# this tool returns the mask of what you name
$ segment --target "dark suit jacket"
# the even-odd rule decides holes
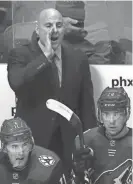
[[[36,144],[47,148],[54,130],[57,125],[60,125],[62,136],[63,143],[64,153],[66,157],[71,156],[72,147],[75,136],[75,131],[64,118],[51,111],[47,109],[46,105],[46,101],[50,98],[57,99],[62,102],[78,114],[80,118],[83,123],[83,130],[96,126],[96,121],[95,116],[93,94],[93,90],[90,72],[88,64],[88,59],[86,55],[79,50],[75,51],[73,49],[70,45],[62,44],[62,87],[56,91],[51,65],[46,58],[38,45],[37,40],[33,39],[31,43],[21,47],[13,49],[10,53],[8,59],[8,76],[9,84],[12,89],[15,93],[18,99],[16,112],[16,116],[18,116],[25,120],[31,128],[35,139]]]

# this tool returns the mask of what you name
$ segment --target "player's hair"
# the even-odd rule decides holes
[[[127,93],[124,89],[123,87],[112,88],[108,87],[106,88],[105,88],[101,94],[101,95],[97,102],[97,116],[98,120],[99,124],[98,122],[99,125],[104,125],[101,122],[101,112],[104,111],[119,110],[117,111],[123,110],[124,113],[125,111],[126,119],[126,123],[130,116],[131,105],[130,104],[130,99]]]
[[[6,144],[8,144],[9,142],[18,141],[16,140],[29,141],[32,145],[32,149],[34,144],[34,139],[33,139],[31,130],[27,125],[25,121],[18,117],[16,118],[14,118],[6,120],[2,123],[0,135],[1,143],[1,149],[4,151]]]

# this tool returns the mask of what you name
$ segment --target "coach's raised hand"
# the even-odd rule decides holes
[[[45,49],[44,53],[47,58],[50,59],[53,57],[54,53],[54,51],[52,47],[51,40],[51,36],[53,33],[53,27],[49,32],[47,32],[45,41],[44,45],[46,46],[44,47]]]

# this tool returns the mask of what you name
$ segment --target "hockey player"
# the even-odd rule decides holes
[[[130,100],[126,92],[123,87],[115,88],[111,88],[107,87],[102,93],[97,103],[98,107],[98,113],[99,127],[84,132],[85,145],[90,146],[94,151],[94,158],[91,164],[91,175],[90,177],[93,184],[131,184],[132,182],[132,129],[126,126],[126,124],[129,118],[130,114]],[[78,151],[79,145],[79,140],[76,136],[76,147]],[[82,160],[76,160],[78,164],[82,163],[83,164]],[[83,157],[84,153],[82,151],[82,157],[84,161],[86,159]]]
[[[33,139],[31,130],[23,120],[19,118],[15,118],[13,119],[5,120],[2,125],[0,135],[2,145],[0,155],[0,183],[3,184],[58,184],[65,184],[65,182],[63,183],[63,179],[62,174],[63,171],[62,166],[60,159],[56,156],[56,154],[44,148],[34,145],[34,139]]]

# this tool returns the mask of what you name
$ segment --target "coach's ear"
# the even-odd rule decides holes
[[[38,36],[39,36],[39,32],[38,23],[37,21],[36,24],[35,31]]]

